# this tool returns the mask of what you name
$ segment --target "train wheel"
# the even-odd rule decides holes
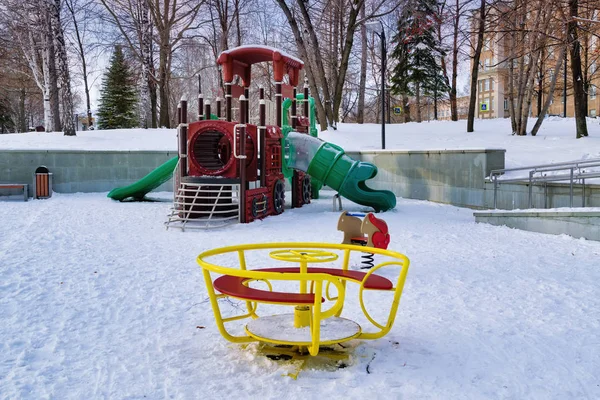
[[[258,215],[258,209],[257,198],[253,198],[252,203],[252,207],[251,209],[252,215],[255,219]]]
[[[274,186],[273,193],[273,203],[275,213],[278,214],[282,213],[284,211],[285,197],[285,186],[283,180],[277,180]]]
[[[311,183],[309,175],[305,175],[302,184],[302,196],[303,204],[307,204],[310,202],[311,196]]]
[[[263,215],[266,215],[268,211],[268,196],[264,195],[263,196],[262,200],[264,201]]]

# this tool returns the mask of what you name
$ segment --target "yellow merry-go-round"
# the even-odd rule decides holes
[[[262,342],[274,345],[287,345],[313,356],[317,355],[321,346],[341,343],[354,339],[378,339],[387,334],[393,326],[409,267],[409,259],[403,254],[393,251],[369,247],[367,251],[377,256],[379,262],[367,271],[350,269],[351,261],[365,252],[366,247],[347,244],[315,243],[263,243],[230,246],[205,251],[196,258],[202,269],[208,293],[218,329],[227,340],[235,343]],[[223,316],[220,298],[231,298],[245,301],[245,309],[241,315]],[[345,309],[349,284],[359,285],[353,292],[358,298],[359,309]],[[365,293],[371,291],[388,292],[385,303],[377,296],[377,304],[367,305],[365,299]],[[234,333],[228,328],[228,323],[247,319],[243,332]],[[380,315],[386,315],[385,320],[376,321],[369,312],[374,307]],[[354,320],[360,314],[364,317],[359,319],[369,322],[363,326]],[[260,313],[259,304],[264,305],[265,313]],[[280,306],[274,312],[273,305]],[[389,310],[382,314],[382,309]]]

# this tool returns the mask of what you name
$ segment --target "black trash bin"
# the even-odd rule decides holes
[[[52,197],[52,173],[49,172],[48,168],[44,166],[39,166],[35,171],[33,181],[33,194],[35,199],[46,199]]]

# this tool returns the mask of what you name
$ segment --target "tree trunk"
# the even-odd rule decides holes
[[[367,65],[367,37],[366,26],[362,23],[360,28],[361,46],[361,54],[360,77],[359,85],[357,119],[357,123],[361,124],[364,123],[364,117],[365,97],[366,87]],[[360,18],[363,19],[365,18],[365,7],[364,3],[362,8],[361,6],[361,13]]]
[[[420,86],[419,82],[416,82],[415,85],[416,105],[416,118],[417,118],[416,122],[421,123],[422,121],[421,107],[420,96]]]
[[[438,120],[438,100],[437,87],[437,83],[436,86],[434,88],[434,120]]]
[[[332,6],[330,8],[333,14],[332,23],[333,32],[330,36],[330,50],[329,54],[331,58],[329,61],[329,69],[328,80],[330,84],[336,82],[336,70],[339,60],[339,51],[338,40],[340,36],[340,21],[342,17],[341,15],[343,6],[341,0],[336,0],[331,2]],[[331,93],[335,93],[335,87],[330,85],[329,89]]]
[[[91,127],[92,123],[91,103],[90,96],[90,91],[88,82],[87,69],[87,62],[82,35],[81,37],[78,21],[76,15],[76,11],[72,1],[67,1],[66,4],[70,12],[72,18],[74,30],[76,35],[77,43],[77,49],[79,57],[81,62],[82,72],[84,84],[84,89],[86,101],[87,128]]]
[[[480,58],[483,44],[485,29],[485,5],[486,0],[481,0],[481,4],[479,10],[479,21],[477,35],[477,43],[473,58],[473,64],[471,76],[471,84],[467,126],[467,132],[474,132],[474,123],[477,94],[478,74]]]
[[[152,54],[152,26],[150,16],[150,12],[148,4],[146,0],[138,0],[138,6],[140,19],[139,23],[141,32],[140,47],[142,72],[141,81],[141,101],[142,111],[140,116],[142,121],[142,126],[146,128],[150,127],[157,128],[156,113],[156,93],[155,82],[152,75],[153,70],[151,54]]]
[[[456,13],[454,21],[453,32],[452,63],[452,70],[451,87],[449,95],[450,100],[451,114],[451,121],[458,121],[457,100],[457,85],[458,63],[458,55],[459,51],[458,42],[458,38],[460,27],[460,1],[456,0],[455,5],[455,11]]]
[[[52,23],[54,34],[55,46],[57,62],[57,69],[60,97],[62,105],[62,119],[63,131],[65,136],[76,136],[76,131],[74,122],[73,105],[73,101],[70,83],[70,77],[68,65],[68,59],[60,17],[61,5],[61,0],[55,0],[54,3]]]
[[[26,98],[27,94],[25,88],[20,89],[19,113],[17,120],[16,128],[17,132],[28,132],[27,125],[27,120],[25,110],[25,106]],[[4,126],[3,129],[4,131]]]
[[[514,92],[514,67],[516,56],[515,52],[516,40],[516,32],[512,31],[510,34],[510,49],[511,47],[510,54],[508,61],[508,95],[509,117],[510,115],[512,133],[514,136],[517,132],[516,117],[515,109]]]
[[[449,77],[448,79],[448,74],[445,56],[441,54],[440,58],[441,68],[446,83],[449,87],[450,81]],[[437,91],[437,82],[434,88],[434,120],[437,120],[437,100],[438,96]],[[442,24],[440,23],[437,28],[438,41],[441,44],[443,40],[442,35]],[[444,15],[444,11],[445,3],[441,3],[441,8],[438,8],[438,16],[441,20],[443,13]],[[450,91],[448,93],[450,96]]]
[[[43,63],[45,87],[44,100],[47,105],[48,109],[45,108],[45,130],[48,132],[60,131],[62,128],[61,124],[60,107],[58,84],[58,78],[56,68],[56,54],[54,40],[55,34],[53,24],[53,17],[51,3],[45,3],[45,18],[44,47]]]
[[[49,47],[47,44],[44,49],[44,53],[42,57],[42,66],[44,78],[43,95],[44,124],[45,132],[54,132],[54,121],[52,98],[51,88],[50,69],[50,52]]]
[[[307,46],[302,36],[300,28],[296,19],[284,0],[276,0],[278,4],[284,13],[294,35],[295,41],[301,58],[305,60],[305,69],[309,79],[310,89],[315,100],[315,105],[317,117],[321,130],[326,130],[328,126],[328,120],[327,118],[324,104],[319,92],[317,84],[322,81],[321,79],[317,80],[317,73],[313,69],[313,65],[310,60],[307,50]]]
[[[165,41],[160,45],[159,56],[159,101],[160,105],[159,124],[160,127],[170,128],[169,103],[168,89],[167,85],[168,81],[167,61],[168,55],[169,47],[164,45]]]
[[[585,118],[586,113],[585,106],[585,98],[586,94],[583,88],[583,75],[581,71],[581,61],[580,46],[577,34],[577,20],[572,17],[576,17],[579,5],[578,0],[569,0],[569,8],[571,19],[567,25],[567,31],[571,42],[569,50],[571,54],[571,72],[573,83],[573,95],[575,114],[575,123],[577,130],[577,139],[588,136],[587,125]]]
[[[305,47],[305,51],[308,57],[307,61],[313,64],[313,75],[323,94],[324,104],[322,105],[327,126],[331,126],[335,128],[335,120],[333,112],[333,105],[328,83],[326,77],[325,70],[320,52],[319,42],[306,5],[304,1],[298,0],[297,2],[304,20],[305,31],[307,31],[310,45]],[[277,0],[281,5],[282,0]]]
[[[578,38],[577,28],[578,22],[572,17],[577,17],[578,13],[578,0],[569,0],[569,8],[571,19],[567,25],[567,30],[570,43],[571,68],[574,97],[574,107],[576,123],[576,138],[580,138],[588,135],[586,120],[585,99],[586,94],[583,87],[583,78],[581,66],[580,45]]]
[[[406,123],[411,122],[410,111],[410,107],[408,95],[404,94],[402,96],[403,107],[403,111],[404,121]]]
[[[235,0],[234,8],[234,12],[236,23],[236,46],[241,46],[242,44],[242,33],[240,21],[240,9],[239,0]]]
[[[543,89],[543,80],[545,75],[544,70],[544,54],[543,51],[540,60],[540,66],[538,76],[538,86],[537,107],[537,114],[539,118],[541,111],[542,107]]]
[[[528,82],[527,89],[525,93],[524,111],[522,115],[522,118],[520,135],[525,136],[527,133],[527,127],[528,119],[530,112],[532,102],[534,90],[535,77],[537,74],[537,67],[538,65],[537,60],[539,56],[539,51],[535,54],[531,53],[530,57],[534,60],[533,63],[532,69],[529,76]]]
[[[347,21],[346,34],[342,50],[340,65],[340,67],[337,71],[338,73],[335,82],[335,88],[333,100],[333,120],[335,124],[339,119],[339,113],[343,96],[344,89],[344,85],[349,64],[356,26],[356,21],[359,14],[359,10],[356,5],[363,2],[356,2],[350,9]],[[384,48],[387,48],[385,44],[385,35],[383,31],[381,37],[384,43]],[[386,63],[382,59],[382,64]],[[386,57],[385,53],[382,57]],[[382,66],[383,69],[386,66]]]
[[[588,76],[589,60],[589,54],[590,50],[588,46],[588,41],[587,34],[584,30],[583,45],[583,62],[582,67],[584,91],[585,95],[583,98],[584,104],[583,108],[584,108],[586,118],[588,115],[588,110],[589,98],[588,94],[589,92],[590,81]]]
[[[560,53],[557,57],[556,63],[554,71],[555,71],[554,75],[551,80],[548,95],[545,101],[542,109],[531,132],[531,136],[536,136],[538,131],[541,126],[545,116],[550,106],[554,96],[554,92],[556,87],[557,78],[560,72],[561,66],[568,68],[564,63],[564,55],[566,51],[566,47],[562,47]]]

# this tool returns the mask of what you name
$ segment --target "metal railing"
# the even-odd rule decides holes
[[[524,167],[504,169],[495,169],[490,172],[490,179],[494,185],[494,208],[497,208],[497,192],[498,188],[501,183],[523,182],[528,182],[529,186],[528,201],[528,208],[532,208],[533,186],[538,183],[544,183],[544,206],[547,207],[547,182],[569,181],[570,207],[573,207],[573,191],[575,182],[580,183],[582,190],[582,207],[585,207],[585,179],[600,178],[600,157],[595,159],[581,160],[549,164],[544,164]],[[509,178],[505,179],[498,178],[508,172],[515,172],[517,171],[528,171],[528,177]],[[589,169],[595,167],[599,168],[597,170]]]

